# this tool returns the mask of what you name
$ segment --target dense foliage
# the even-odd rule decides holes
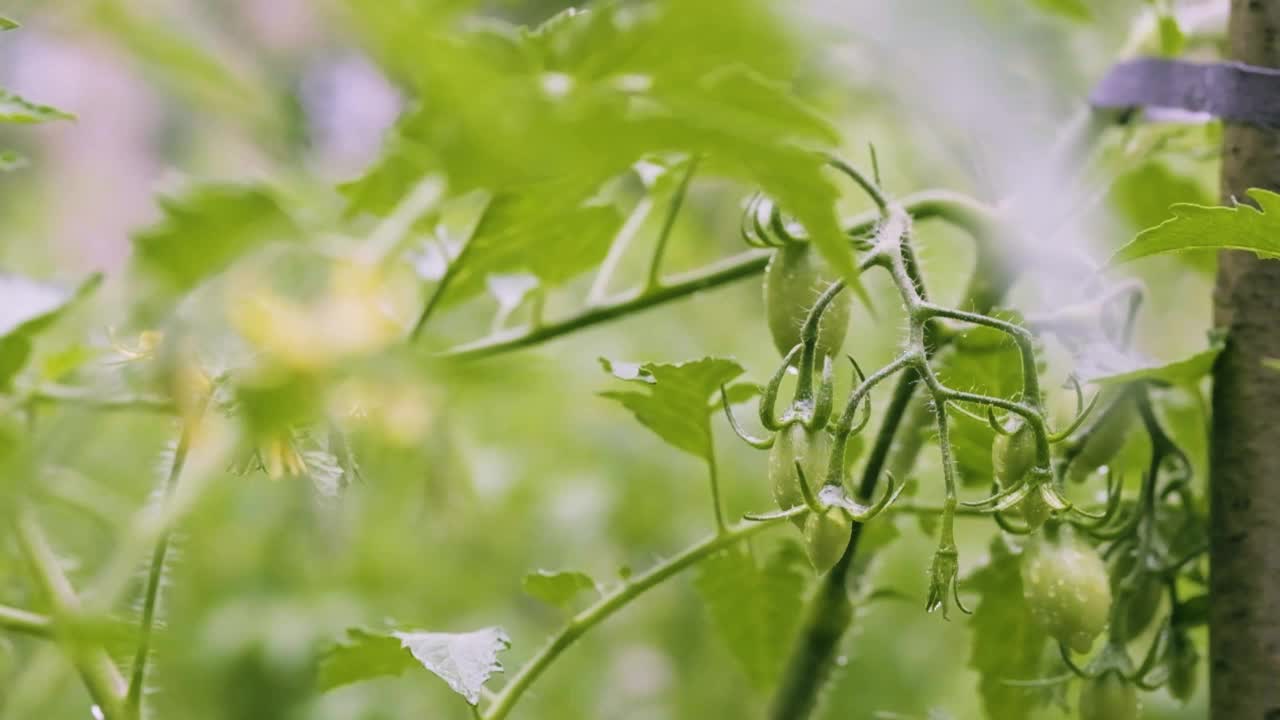
[[[25,36],[105,45],[147,83],[166,135],[138,151],[183,174],[157,195],[153,216],[130,229],[127,253],[97,261],[85,236],[52,242],[69,166],[112,174],[96,154],[58,158],[66,135],[125,109],[71,102],[75,115],[41,103],[40,74],[1,97],[0,184],[0,718],[127,718],[688,717],[1042,718],[1200,717],[1204,704],[1206,375],[1222,345],[1206,319],[1213,249],[1229,247],[1280,257],[1280,197],[1255,189],[1259,207],[1211,207],[1216,125],[1090,117],[1078,106],[1088,79],[1125,53],[1215,54],[1221,3],[1173,14],[1172,3],[980,0],[958,12],[923,0],[899,3],[600,1],[581,8],[439,0],[314,3],[302,40],[252,32],[245,7],[104,0],[61,12],[21,3],[27,27],[0,17],[0,57]],[[376,151],[348,178],[320,169],[323,139],[343,136],[340,87],[320,102],[304,91],[352,59],[400,104]],[[945,24],[993,41],[961,57],[990,78],[960,73]],[[1007,81],[1006,104],[973,99]],[[84,212],[109,212],[111,184],[102,193]]]

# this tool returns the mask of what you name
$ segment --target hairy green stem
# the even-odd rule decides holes
[[[698,542],[640,575],[625,582],[576,615],[540,650],[520,669],[495,697],[483,715],[484,720],[501,720],[507,716],[517,702],[533,683],[559,655],[585,633],[653,587],[716,552],[763,531],[790,517],[807,512],[802,506],[792,512],[757,521],[742,521]]]
[[[159,590],[163,576],[165,560],[170,542],[171,532],[167,530],[160,535],[153,550],[143,601],[143,606],[134,661],[126,698],[125,708],[130,717],[139,717],[141,710],[141,701],[145,680],[146,668],[150,650],[150,640],[159,597]],[[172,462],[163,487],[161,502],[167,503],[175,490],[191,444],[193,434],[199,423],[205,408],[206,400],[201,402],[191,417],[184,422]]]
[[[22,507],[14,524],[19,548],[28,563],[32,577],[49,602],[54,616],[52,630],[58,637],[71,661],[77,669],[91,697],[107,720],[119,720],[125,717],[122,711],[122,703],[126,689],[123,677],[101,645],[90,642],[73,631],[81,610],[79,600],[32,509]]]

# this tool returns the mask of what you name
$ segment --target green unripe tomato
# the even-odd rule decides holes
[[[992,462],[995,480],[1002,489],[1012,486],[1022,480],[1035,465],[1037,457],[1035,435],[1030,426],[1020,419],[1015,419],[1005,425],[1005,429],[1009,434],[997,434],[992,447]]]
[[[811,432],[800,423],[792,423],[780,430],[769,453],[768,474],[775,502],[781,511],[805,504],[795,469],[795,461],[799,460],[812,490],[816,493],[826,478],[826,471],[831,449],[831,437],[824,431]],[[803,528],[805,523],[804,516],[790,518],[797,527]]]
[[[1125,624],[1120,634],[1122,639],[1126,641],[1133,640],[1151,625],[1157,614],[1164,594],[1164,585],[1159,574],[1143,569],[1136,579],[1136,584],[1131,592],[1120,600],[1125,603]],[[1121,584],[1133,570],[1135,559],[1134,552],[1126,552],[1119,557],[1112,571],[1112,584],[1113,594],[1119,595]]]
[[[1075,539],[1065,527],[1057,539],[1034,538],[1024,552],[1021,568],[1024,596],[1033,617],[1053,637],[1078,652],[1088,652],[1094,639],[1106,626],[1110,610],[1112,597],[1106,566],[1093,548]]]
[[[804,531],[805,547],[811,563],[820,574],[824,574],[832,568],[843,554],[849,541],[853,523],[846,513],[838,510],[831,510],[823,514],[810,513],[805,520]]]
[[[992,462],[995,480],[1002,490],[1023,480],[1035,465],[1037,457],[1035,433],[1022,419],[1014,419],[1004,426],[1009,435],[997,434],[992,447]],[[1035,530],[1041,527],[1051,514],[1051,510],[1038,492],[1033,492],[1019,504],[1019,508],[1030,529]]]
[[[1200,656],[1185,631],[1178,630],[1173,633],[1168,653],[1167,665],[1168,671],[1167,689],[1172,697],[1185,703],[1195,694],[1198,678],[1197,666]]]
[[[775,252],[766,269],[764,281],[764,297],[769,329],[779,353],[785,355],[800,342],[801,331],[810,310],[820,295],[836,280],[837,276],[809,243],[786,243]],[[850,293],[842,293],[831,302],[820,321],[817,346],[819,357],[835,355],[843,344],[847,332],[851,308]]]
[[[1081,690],[1079,700],[1079,715],[1081,720],[1136,720],[1139,716],[1140,707],[1136,689],[1115,672],[1107,672],[1101,676],[1086,680]]]
[[[1083,443],[1071,463],[1070,475],[1074,480],[1081,481],[1098,469],[1110,463],[1124,446],[1130,429],[1135,418],[1134,402],[1127,396],[1122,396],[1101,416],[1085,435]]]

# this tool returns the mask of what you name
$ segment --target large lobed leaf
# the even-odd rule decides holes
[[[993,539],[987,564],[971,574],[964,584],[965,588],[979,593],[980,599],[969,624],[973,635],[969,666],[979,674],[979,692],[988,717],[1004,720],[1025,720],[1038,717],[1049,696],[1044,688],[1021,686],[1009,683],[1039,679],[1048,636],[1034,622],[1023,598],[1020,559],[1003,534]]]
[[[497,271],[528,270],[549,286],[558,284],[599,262],[621,218],[585,212],[600,189],[643,158],[671,154],[708,157],[703,170],[740,179],[763,189],[804,225],[820,251],[859,289],[850,250],[835,213],[836,188],[823,172],[824,159],[812,149],[835,147],[840,139],[831,126],[796,100],[782,82],[796,73],[798,54],[782,23],[758,3],[685,3],[666,0],[639,6],[600,2],[589,11],[565,11],[535,30],[522,30],[494,21],[471,23],[469,32],[458,32],[459,19],[447,10],[400,3],[363,4],[355,15],[385,66],[419,97],[389,137],[384,156],[363,177],[345,187],[352,213],[386,214],[424,174],[442,173],[456,195],[482,187],[504,201],[502,217],[485,221],[487,241],[466,256],[476,275]],[[473,281],[449,293],[459,296],[475,293],[483,285]],[[549,218],[559,218],[560,227],[545,228]]]
[[[801,616],[807,579],[811,574],[805,553],[796,542],[786,541],[762,567],[744,547],[733,547],[711,556],[701,564],[695,585],[707,606],[715,627],[753,685],[758,688],[768,688],[776,681]]]
[[[1258,204],[1257,208],[1247,204],[1230,207],[1210,207],[1188,204],[1176,204],[1170,208],[1174,217],[1154,227],[1141,232],[1134,240],[1117,250],[1108,263],[1112,266],[1153,255],[1198,250],[1232,249],[1252,251],[1263,257],[1280,257],[1280,194],[1258,188],[1248,189],[1247,194]]]
[[[209,277],[224,270],[240,257],[270,242],[298,240],[300,230],[269,189],[263,186],[212,183],[192,187],[176,197],[161,198],[159,203],[164,215],[161,221],[133,235],[135,266],[145,275],[160,282],[163,291],[180,294],[192,289]]]
[[[734,361],[720,358],[708,358],[677,364],[650,364],[639,365],[616,363],[601,357],[600,362],[606,371],[618,378],[645,386],[646,391],[607,391],[600,395],[620,401],[638,420],[672,446],[707,460],[712,454],[710,413],[712,409],[708,402],[713,393],[743,372],[743,368]]]
[[[399,632],[377,633],[356,629],[349,630],[347,639],[331,648],[319,662],[318,687],[325,690],[381,676],[400,674],[417,663],[442,679],[471,705],[477,705],[484,683],[495,673],[503,671],[496,655],[509,647],[510,641],[503,629],[492,627],[466,633]]]

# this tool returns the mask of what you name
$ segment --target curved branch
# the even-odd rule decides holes
[[[519,327],[500,334],[463,344],[440,352],[440,356],[463,359],[478,359],[536,345],[570,333],[694,294],[698,292],[762,273],[771,254],[771,250],[751,250],[687,273],[675,275],[656,288],[647,291],[636,289],[623,293],[612,300],[583,310],[558,321],[535,327]],[[938,218],[967,230],[981,242],[997,222],[994,210],[967,196],[947,191],[925,191],[902,198],[901,206],[916,219]],[[880,219],[880,212],[873,210],[846,220],[847,233],[856,236],[872,231]]]
[[[559,655],[582,635],[646,591],[710,555],[796,515],[802,514],[808,510],[802,506],[792,512],[772,515],[765,519],[740,522],[687,548],[679,554],[660,563],[643,574],[628,581],[573,617],[560,631],[519,670],[494,698],[492,703],[482,716],[484,720],[501,720],[506,717],[523,694]]]

